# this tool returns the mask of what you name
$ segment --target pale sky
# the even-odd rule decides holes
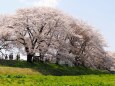
[[[15,12],[16,9],[21,8],[28,7],[39,6],[43,6],[54,7],[62,10],[69,14],[74,16],[85,21],[89,24],[93,26],[100,31],[106,40],[109,46],[107,50],[114,51],[115,51],[115,38],[114,40],[115,34],[115,16],[114,18],[115,14],[115,0],[0,0],[0,12],[1,14],[8,13],[6,14]]]

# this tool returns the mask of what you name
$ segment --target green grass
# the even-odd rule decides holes
[[[0,76],[0,86],[115,86],[115,76],[113,75],[88,75],[72,76],[43,76],[35,75],[37,76],[33,75],[29,75],[23,76],[25,75],[3,75],[5,76]]]
[[[14,73],[15,75],[15,70],[17,74],[18,72],[22,74],[24,73],[25,74],[30,71],[31,72],[36,73],[34,74],[45,75],[62,76],[69,76],[82,75],[86,75],[97,74],[95,75],[100,74],[107,74],[107,71],[97,70],[86,68],[80,66],[78,67],[68,67],[63,65],[59,65],[48,63],[28,63],[24,61],[12,61],[4,60],[0,60],[0,70],[1,68],[0,75],[2,71],[2,74],[6,74],[4,73],[5,71],[9,74],[10,74]],[[8,71],[9,70],[11,71]],[[22,70],[22,73],[21,72]]]
[[[82,67],[72,67],[62,66],[54,64],[44,63],[28,63],[24,61],[10,61],[0,60],[0,86],[115,86],[115,75],[110,74],[106,71],[90,69]]]

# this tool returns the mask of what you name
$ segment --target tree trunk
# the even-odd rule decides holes
[[[60,58],[57,57],[56,60],[56,64],[59,64]]]
[[[40,53],[40,59],[39,59],[42,63],[43,61],[44,55]]]
[[[31,54],[27,54],[27,62],[28,62],[32,63],[32,59],[33,55]]]

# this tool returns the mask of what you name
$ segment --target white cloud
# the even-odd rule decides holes
[[[52,7],[56,7],[58,4],[60,0],[19,0],[20,2],[34,6],[39,6]]]
[[[21,2],[26,2],[28,0],[17,0]]]
[[[54,7],[58,5],[58,1],[60,0],[40,0],[35,2],[34,1],[34,6],[45,6],[50,7]]]

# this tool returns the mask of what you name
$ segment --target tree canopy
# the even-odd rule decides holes
[[[86,23],[71,16],[57,9],[45,7],[40,7],[38,8],[30,8],[20,9],[16,11],[16,13],[9,16],[1,16],[0,18],[1,23],[0,24],[0,29],[1,31],[0,36],[1,42],[7,43],[8,46],[13,47],[14,47],[27,54],[27,60],[28,62],[32,62],[32,57],[37,53],[39,53],[41,58],[44,59],[45,56],[51,55],[53,59],[54,58],[55,58],[57,63],[61,60],[67,60],[71,61],[74,65],[82,65],[86,67],[101,68],[105,68],[104,61],[105,56],[106,58],[106,53],[104,49],[105,45],[103,38],[99,32],[97,31],[91,26]]]

